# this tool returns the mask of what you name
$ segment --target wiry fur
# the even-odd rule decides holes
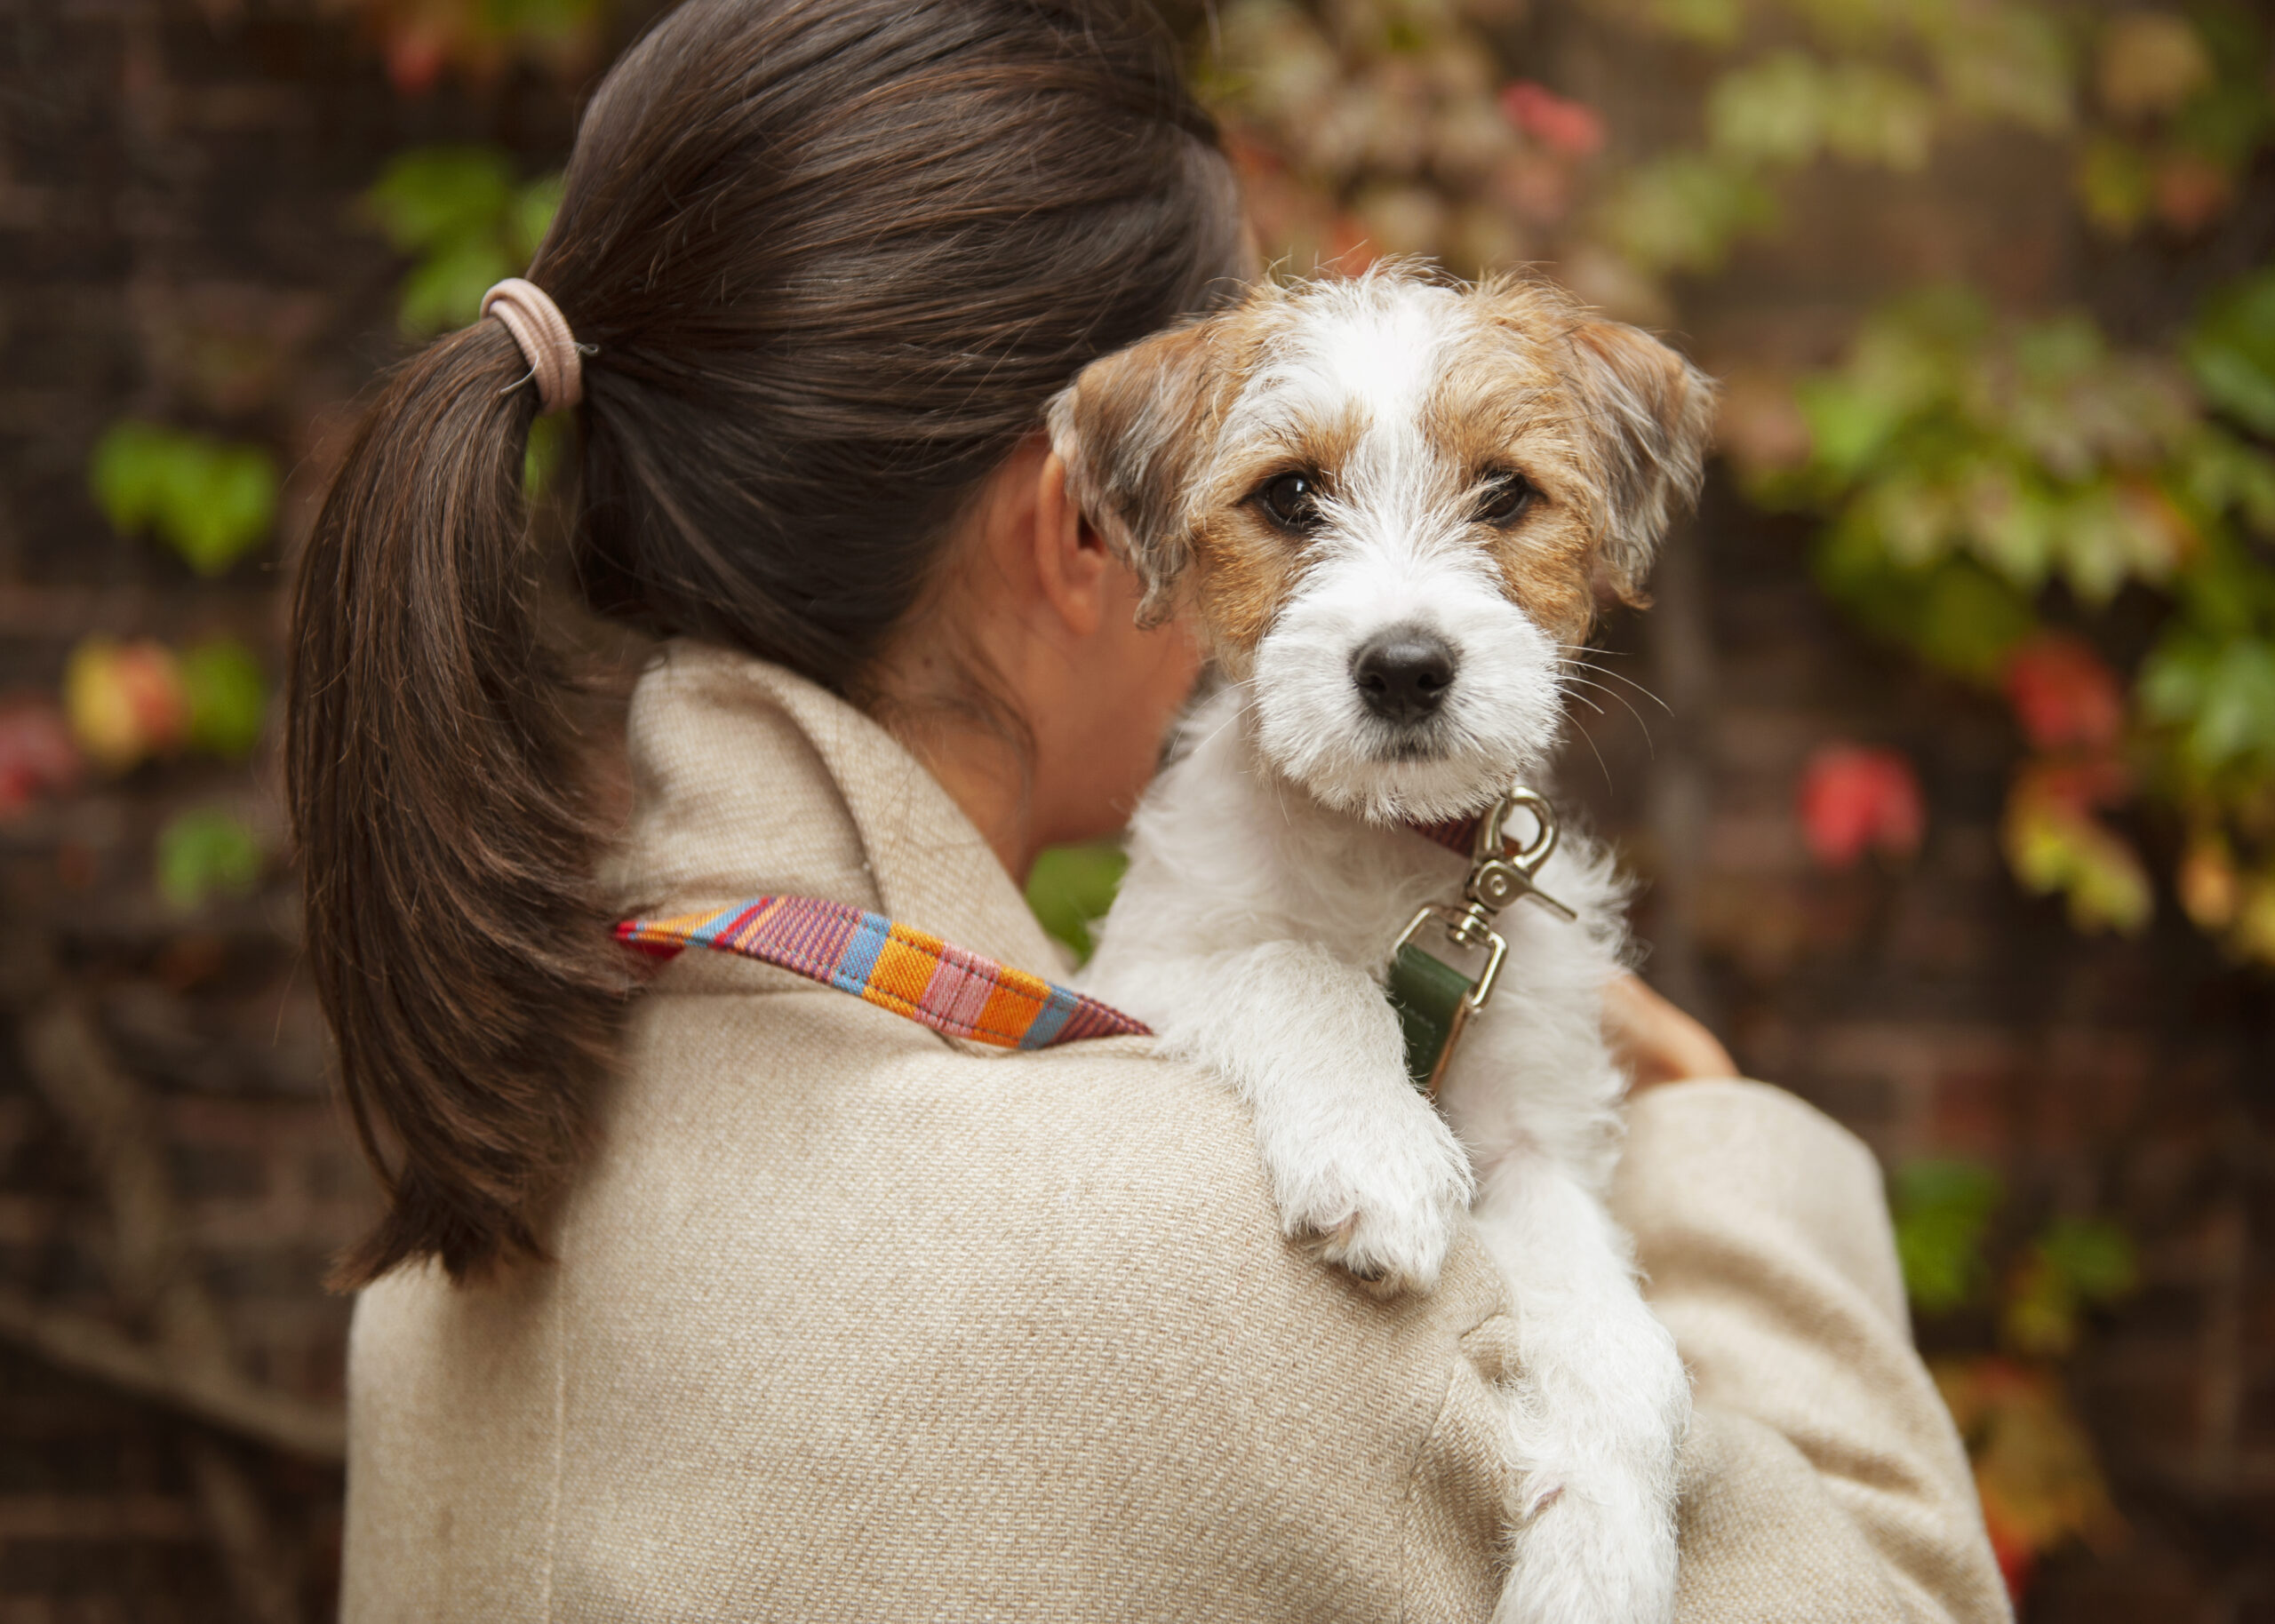
[[[1189,720],[1182,748],[1133,821],[1130,866],[1087,979],[1095,992],[1153,1024],[1169,1050],[1214,1065],[1248,1102],[1286,1230],[1386,1290],[1430,1288],[1464,1208],[1512,1281],[1523,1372],[1506,1397],[1522,1491],[1510,1510],[1513,1561],[1500,1617],[1564,1624],[1666,1619],[1673,1606],[1673,1454],[1688,1417],[1688,1387],[1671,1340],[1640,1299],[1627,1242],[1604,1208],[1625,1083],[1600,1035],[1601,991],[1621,967],[1624,896],[1604,853],[1569,836],[1542,883],[1582,914],[1575,926],[1521,903],[1498,920],[1510,951],[1492,1006],[1468,1029],[1435,1108],[1406,1081],[1399,1024],[1381,990],[1393,943],[1419,904],[1457,896],[1465,864],[1401,825],[1475,812],[1511,782],[1541,773],[1560,732],[1565,649],[1585,634],[1599,585],[1634,600],[1671,511],[1696,491],[1712,386],[1653,339],[1595,320],[1546,285],[1513,281],[1467,290],[1400,267],[1353,280],[1257,290],[1239,307],[1094,363],[1052,407],[1051,429],[1079,500],[1164,602],[1191,601],[1227,684]],[[1398,726],[1368,713],[1353,686],[1353,650],[1377,631],[1416,624],[1448,640],[1460,662],[1439,712]],[[1293,468],[1318,477],[1321,522],[1301,537],[1270,524],[1253,494]],[[1540,492],[1520,522],[1497,528],[1476,518],[1480,490],[1514,471]]]

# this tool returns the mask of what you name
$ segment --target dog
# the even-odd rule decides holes
[[[1549,763],[1577,654],[1603,601],[1640,602],[1652,554],[1675,512],[1695,498],[1712,418],[1713,385],[1656,338],[1592,315],[1551,283],[1521,276],[1465,285],[1409,263],[1350,277],[1254,286],[1231,306],[1093,362],[1051,403],[1047,422],[1074,502],[1145,585],[1141,620],[1189,615],[1220,678],[1131,821],[1128,874],[1099,931],[1085,987],[1152,1025],[1167,1052],[1214,1067],[1247,1103],[1284,1229],[1385,1293],[1430,1289],[1465,1209],[1512,1286],[1521,1373],[1509,1397],[1512,1455],[1521,1467],[1501,1619],[1560,1624],[1665,1620],[1674,1604],[1674,1459],[1689,1415],[1688,1382],[1670,1336],[1641,1301],[1629,1244],[1604,1206],[1626,1080],[1600,1036],[1600,995],[1623,966],[1623,888],[1601,851],[1569,839],[1534,878],[1576,920],[1519,899],[1497,921],[1506,949],[1491,1003],[1464,1028],[1433,1102],[1410,1081],[1401,1023],[1384,991],[1395,943],[1462,891],[1463,860],[1416,831],[1475,815]]]

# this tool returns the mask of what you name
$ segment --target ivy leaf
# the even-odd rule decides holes
[[[130,536],[152,525],[168,509],[177,437],[160,426],[126,419],[113,425],[98,443],[88,466],[91,493],[115,531]]]
[[[392,160],[365,195],[371,212],[394,248],[417,259],[401,289],[398,320],[406,334],[424,336],[468,324],[478,318],[482,296],[492,284],[525,268],[558,208],[563,179],[556,174],[516,186],[511,156],[497,149],[476,147],[443,147],[417,149]]]
[[[2087,142],[2080,155],[2074,180],[2075,190],[2088,219],[2097,227],[2113,236],[2125,236],[2138,227],[2155,203],[2155,167],[2149,154],[2117,135],[2100,134]]]
[[[1899,858],[1917,851],[1924,832],[1924,803],[1911,760],[1899,751],[1834,743],[1818,748],[1806,766],[1797,793],[1797,812],[1812,856],[1824,866],[1835,869],[1850,867],[1870,848]]]
[[[2221,640],[2177,633],[2154,649],[2143,665],[2138,686],[2143,710],[2151,719],[2180,729],[2185,758],[2199,773],[2209,776],[2237,768],[2256,775],[2275,771],[2275,642],[2249,635]]]
[[[147,641],[123,644],[98,634],[81,640],[68,658],[63,681],[63,708],[76,744],[88,756],[110,770],[122,771],[149,757],[172,752],[183,742],[188,725],[188,705],[174,656],[161,644]]]
[[[2236,921],[2242,888],[2231,848],[2217,829],[2199,829],[2192,832],[2175,875],[2175,888],[2184,912],[2198,927],[2210,934],[2223,931]]]
[[[471,324],[479,318],[483,297],[497,282],[515,274],[521,266],[491,235],[450,243],[422,259],[402,281],[399,299],[399,321],[406,334],[429,336]]]
[[[1937,1360],[1930,1366],[1935,1381],[1964,1439],[1974,1468],[1987,1529],[2010,1589],[2019,1597],[2038,1557],[2075,1539],[2103,1545],[2121,1536],[2125,1526],[2111,1503],[2088,1437],[2070,1405],[2056,1372],[1994,1355],[1959,1360]]]
[[[2054,20],[2038,10],[2019,5],[1952,7],[1936,43],[1936,66],[1947,94],[1958,109],[2006,120],[2047,135],[2067,131],[2073,118],[2070,47]]]
[[[179,659],[179,673],[188,708],[187,740],[191,748],[228,760],[239,760],[251,753],[264,729],[268,694],[267,681],[257,657],[241,642],[225,637],[207,641],[184,651]]]
[[[2063,1357],[2075,1348],[2085,1307],[2115,1302],[2134,1289],[2136,1270],[2131,1242],[2119,1228],[2104,1221],[2058,1219],[2035,1241],[2017,1269],[2001,1319],[2001,1336],[2016,1351],[2040,1357]]]
[[[1854,62],[1842,65],[1826,78],[1821,119],[1825,147],[1836,155],[1854,163],[1875,163],[1903,173],[1920,171],[1928,162],[1936,128],[1936,106],[1928,92],[1905,76],[1875,65]]]
[[[1887,391],[1870,389],[1842,375],[1829,375],[1804,379],[1796,388],[1796,398],[1808,428],[1814,460],[1828,476],[1844,485],[1856,480],[1888,443],[1908,414],[1908,402]]]
[[[1949,558],[1921,569],[1896,564],[1870,526],[1847,521],[1836,526],[1816,556],[1816,572],[1821,586],[1873,633],[1913,649],[1932,666],[1986,684],[1996,680],[2009,649],[2034,629],[2037,619],[2027,600],[1971,558]]]
[[[2097,56],[2097,87],[2103,105],[2119,118],[2137,120],[2174,111],[2214,79],[2214,64],[2202,39],[2184,17],[2137,10],[2117,16],[2104,28]]]
[[[513,201],[512,160],[501,151],[478,147],[435,147],[414,150],[391,160],[364,196],[384,234],[398,253],[417,254],[493,233]]]
[[[2043,751],[2072,745],[2098,752],[2115,744],[2124,721],[2123,702],[2114,673],[2088,643],[2071,636],[2047,633],[2029,641],[2009,654],[2003,680],[2006,695],[2032,748]]]
[[[281,482],[274,460],[266,450],[131,420],[114,425],[98,443],[90,460],[90,490],[115,529],[123,534],[152,532],[201,575],[218,576],[267,537],[275,519]]]
[[[1031,909],[1048,932],[1072,950],[1079,959],[1086,959],[1093,948],[1090,927],[1109,911],[1128,862],[1120,847],[1108,841],[1082,845],[1050,848],[1038,855],[1027,883],[1026,896]]]
[[[264,448],[209,443],[180,464],[175,502],[161,529],[179,553],[201,576],[218,576],[267,537],[275,521],[280,482],[275,463]]]
[[[1701,155],[1680,152],[1640,166],[1628,173],[1605,204],[1601,225],[1610,242],[1646,273],[1678,270],[1705,272],[1719,267],[1739,235],[1768,227],[1776,219],[1776,198],[1758,179],[1737,166]]]
[[[1823,77],[1813,60],[1799,51],[1784,51],[1760,62],[1722,75],[1710,92],[1705,110],[1709,139],[1716,149],[1742,163],[1800,166],[1816,157],[1824,139],[1825,94]]]
[[[2000,839],[2012,872],[2026,888],[2040,895],[2064,896],[2072,926],[2087,934],[2108,929],[2131,935],[2145,927],[2154,904],[2146,872],[2133,848],[2092,815],[2054,774],[2024,770],[2010,792]]]
[[[515,196],[510,215],[508,243],[518,262],[525,265],[534,257],[557,212],[563,196],[565,177],[559,173],[541,177],[521,188]]]
[[[2004,1187],[1996,1171],[1982,1164],[1959,1159],[1920,1159],[1904,1164],[1892,1179],[1891,1201],[1896,1242],[1908,1294],[1920,1312],[1937,1315],[1959,1308],[1975,1295],[1988,1275],[1983,1246],[1992,1217],[2004,1199]]]
[[[17,699],[0,704],[0,819],[20,812],[42,796],[69,790],[76,784],[83,769],[80,754],[64,717],[53,704],[42,699]]]
[[[2275,459],[2212,423],[2203,423],[2187,438],[2182,446],[2175,482],[2184,496],[2212,513],[2239,513],[2247,525],[2263,535],[2275,535]]]
[[[265,859],[259,839],[243,820],[222,809],[208,808],[185,810],[170,820],[159,832],[156,857],[156,878],[161,894],[172,906],[187,912],[200,908],[211,896],[246,896],[258,886]]]
[[[1652,20],[1671,34],[1712,47],[1727,47],[1738,38],[1744,27],[1745,9],[1742,0],[1647,0],[1647,12]]]
[[[2257,274],[2209,300],[2188,336],[2183,351],[2190,370],[2208,400],[2262,436],[2275,437],[2275,269]]]
[[[2040,1254],[2069,1281],[2081,1301],[2096,1305],[2110,1305],[2129,1295],[2137,1286],[2138,1266],[2133,1243],[2121,1227],[2108,1220],[2063,1218],[2051,1224],[2037,1244]]]

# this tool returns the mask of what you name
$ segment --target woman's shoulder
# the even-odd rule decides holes
[[[457,1293],[427,1273],[367,1297],[358,1323],[358,1448],[399,1462],[368,1477],[449,1478],[416,1457],[483,1455],[482,1476],[566,1473],[555,1506],[595,1493],[609,1507],[608,1557],[579,1553],[595,1583],[627,1551],[671,1564],[667,1588],[810,1564],[830,1595],[872,1595],[884,1617],[915,1553],[963,1550],[993,1595],[1081,1596],[1154,1574],[1166,1596],[1199,1582],[1195,1616],[1384,1617],[1418,1592],[1489,1604],[1504,1473],[1492,1392],[1505,1344],[1505,1294],[1481,1246],[1465,1237],[1434,1294],[1385,1302],[1281,1235],[1243,1109],[1215,1079],[1122,1038],[1027,1055],[976,1055],[828,989],[661,1000],[640,1018],[592,1160],[560,1214],[542,1283]],[[1272,1572],[1349,1578],[1342,1596],[1273,1589]]]

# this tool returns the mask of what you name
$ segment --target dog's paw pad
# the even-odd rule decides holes
[[[1564,1493],[1565,1485],[1560,1481],[1551,1481],[1533,1486],[1517,1506],[1514,1522],[1519,1528],[1529,1524],[1553,1506]]]

